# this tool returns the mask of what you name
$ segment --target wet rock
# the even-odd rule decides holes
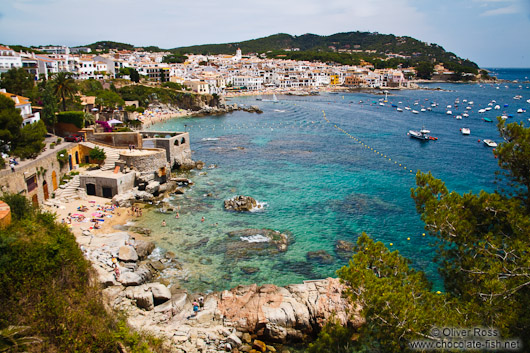
[[[143,260],[147,258],[152,252],[155,248],[155,244],[152,242],[140,240],[139,240],[137,241],[136,242],[136,251],[140,260]]]
[[[211,265],[212,263],[212,259],[210,258],[201,257],[199,260],[199,263],[203,265]]]
[[[260,207],[255,199],[249,196],[244,196],[240,195],[228,200],[224,200],[224,209],[229,210],[243,212],[248,212],[256,208]]]
[[[252,274],[256,273],[260,271],[260,269],[255,267],[241,267],[241,271],[246,274]]]
[[[232,333],[226,338],[227,342],[231,343],[233,347],[239,347],[243,344],[242,343],[241,339],[234,334]]]
[[[175,253],[171,251],[167,251],[164,255],[165,258],[168,259],[174,259],[176,258],[176,254]]]
[[[341,240],[337,240],[337,241],[335,245],[335,251],[338,256],[342,258],[348,258],[352,256],[355,245],[355,244],[356,243],[347,241]]]
[[[159,193],[160,183],[161,182],[156,181],[152,181],[146,186],[146,190],[144,190],[148,193],[155,195]]]
[[[242,340],[246,343],[250,343],[252,340],[251,336],[248,332],[244,332],[242,336]]]
[[[158,271],[162,271],[167,267],[159,260],[155,260],[157,261],[147,261],[145,264],[150,267],[154,270]]]
[[[195,164],[195,168],[198,170],[202,170],[204,168],[205,164],[204,162],[199,160],[199,162],[198,160]]]
[[[133,226],[131,227],[129,227],[129,231],[140,234],[148,236],[151,235],[151,229],[143,227],[139,227]]]
[[[319,250],[317,251],[313,251],[306,253],[306,257],[308,261],[316,261],[323,264],[329,264],[333,263],[334,259],[333,256],[328,253],[324,250]]]
[[[138,255],[135,249],[131,246],[123,246],[119,248],[118,258],[120,261],[129,262],[134,262],[138,261]]]
[[[176,188],[174,192],[176,194],[184,194],[185,192],[186,191],[182,188]]]

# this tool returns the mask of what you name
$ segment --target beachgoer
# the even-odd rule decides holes
[[[61,223],[64,224],[66,223],[65,218],[62,218],[62,219]]]
[[[179,214],[177,211],[175,218],[178,219],[179,218]]]
[[[196,316],[199,310],[199,306],[197,302],[193,302],[193,308],[194,316]]]
[[[130,144],[127,146],[129,147],[129,151],[133,150],[132,149],[132,145]]]
[[[113,255],[111,262],[112,260],[112,267],[115,268],[117,267],[117,258],[114,256]]]
[[[205,217],[202,217],[201,220],[201,222],[204,222],[205,221]]]
[[[202,311],[204,307],[204,299],[202,296],[198,298],[199,306],[200,310]]]
[[[115,276],[116,280],[118,280],[120,276],[120,271],[118,266],[117,265],[114,269]]]
[[[13,173],[14,171],[15,173],[15,164],[14,163],[10,163],[10,167]]]
[[[162,222],[162,226],[165,227],[167,225],[164,219]]]

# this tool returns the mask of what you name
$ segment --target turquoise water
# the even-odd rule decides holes
[[[493,119],[502,113],[514,115],[509,121],[528,121],[530,113],[516,114],[518,108],[529,108],[530,89],[514,84],[501,85],[435,84],[426,86],[431,90],[401,91],[389,96],[384,107],[377,103],[385,96],[363,93],[327,94],[311,97],[279,96],[279,103],[257,101],[253,96],[231,100],[239,104],[259,106],[265,112],[261,115],[238,112],[221,116],[177,119],[153,126],[152,130],[189,131],[194,160],[201,160],[213,168],[189,174],[195,184],[182,195],[172,195],[170,203],[180,206],[180,218],[154,211],[147,213],[141,223],[154,230],[153,238],[160,248],[173,251],[183,266],[182,270],[167,271],[164,275],[190,290],[219,290],[250,283],[272,283],[281,285],[330,276],[349,261],[335,252],[336,240],[355,241],[363,231],[410,258],[415,267],[423,270],[440,286],[433,258],[432,238],[425,236],[423,226],[410,195],[416,171],[430,171],[451,189],[460,192],[494,191],[496,187],[494,173],[498,168],[492,150],[476,140],[488,138],[501,142],[495,124],[483,122],[484,116]],[[287,252],[281,253],[273,249],[259,248],[250,253],[243,247],[249,243],[227,233],[247,228],[266,228],[288,233],[293,239]],[[262,211],[245,214],[224,211],[223,201],[235,195],[249,195],[266,205]],[[424,125],[438,141],[422,142],[407,137],[408,129],[419,129]],[[453,105],[458,97],[460,102],[453,115],[462,114],[471,101],[470,117],[458,120],[446,114],[446,105]],[[323,250],[331,255],[331,261],[318,262],[307,258],[307,252]],[[418,110],[429,107],[432,101],[439,104],[430,111],[413,114],[409,111],[397,112],[391,104]],[[487,107],[492,99],[503,108],[479,114],[478,109]],[[458,130],[469,126],[472,135],[464,137]],[[513,100],[514,95],[523,95],[523,100]],[[167,222],[168,227],[161,227],[162,219]],[[432,90],[438,86],[445,91]],[[254,271],[242,271],[249,267]]]

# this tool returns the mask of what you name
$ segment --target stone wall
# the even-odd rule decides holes
[[[112,198],[114,195],[123,193],[133,188],[135,181],[135,173],[133,172],[125,174],[117,175],[112,175],[111,176],[112,172],[107,172],[108,176],[96,173],[92,175],[88,174],[84,175],[80,175],[80,187],[87,191],[87,184],[91,184],[95,185],[95,190],[96,196],[101,197],[105,197],[103,192],[103,188],[111,188],[111,194],[109,198]]]
[[[166,154],[165,150],[161,149],[141,149],[142,154],[138,155],[134,153],[130,154],[128,152],[120,153],[120,160],[124,161],[126,166],[135,170],[142,172],[154,172],[167,167]]]
[[[86,140],[88,141],[100,143],[110,146],[127,148],[129,145],[133,145],[137,148],[143,148],[142,136],[136,132],[126,132],[98,133],[94,132],[94,129],[83,129],[86,134]]]
[[[76,151],[79,157],[79,162],[82,162],[78,145],[74,143],[62,143],[54,149],[49,149],[44,152],[34,160],[28,161],[22,161],[19,165],[15,167],[15,173],[8,169],[0,171],[0,189],[4,192],[23,194],[36,205],[40,204],[52,196],[53,192],[59,187],[61,177],[70,171],[77,168]],[[57,159],[57,152],[63,149],[67,150],[68,157],[72,162],[71,169],[68,161],[62,168]],[[31,185],[36,185],[34,189],[30,190]]]
[[[141,132],[145,142],[144,145],[163,149],[166,151],[166,158],[171,167],[180,166],[188,163],[191,159],[191,153],[189,132],[159,132],[153,131],[145,132]]]
[[[9,205],[2,201],[0,201],[0,229],[4,229],[8,227],[11,223],[11,213]]]

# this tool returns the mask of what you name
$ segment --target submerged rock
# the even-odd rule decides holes
[[[243,212],[248,212],[261,207],[261,205],[258,205],[257,201],[253,198],[249,196],[244,196],[240,195],[228,200],[224,200],[224,209],[229,210]]]
[[[337,240],[337,241],[335,245],[335,251],[338,256],[342,258],[348,258],[352,256],[355,245],[355,244],[356,243],[347,241],[341,240]]]
[[[288,245],[292,243],[292,236],[286,232],[281,232],[270,229],[243,229],[229,232],[227,238],[209,247],[209,251],[216,253],[223,253],[227,260],[237,260],[248,259],[257,256],[270,256],[287,251]]]
[[[334,259],[333,256],[324,250],[320,250],[316,251],[311,251],[306,254],[306,257],[308,261],[316,261],[323,264],[329,264],[333,263]]]
[[[241,271],[245,273],[246,274],[252,274],[256,273],[260,271],[260,269],[255,267],[241,267]]]

